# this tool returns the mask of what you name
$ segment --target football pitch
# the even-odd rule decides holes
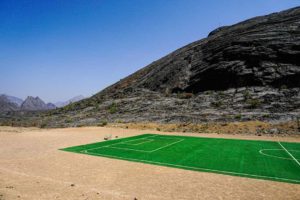
[[[145,134],[137,136],[77,146],[61,149],[65,151],[124,160],[171,167],[206,172],[216,173],[253,178],[300,184],[300,143],[281,142],[271,141],[244,140],[212,138],[206,138],[183,136]]]

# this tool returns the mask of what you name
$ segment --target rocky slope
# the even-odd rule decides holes
[[[288,88],[300,87],[300,70],[299,66],[300,62],[300,7],[266,16],[258,17],[230,26],[220,28],[211,32],[208,37],[190,44],[180,49],[153,63],[96,95],[99,96],[109,93],[114,94],[122,89],[126,90],[130,89],[141,88],[163,93],[186,92],[190,92],[196,94],[203,91],[212,90],[226,90],[232,88],[258,86],[267,86],[278,88],[284,86]]]
[[[234,25],[219,28],[211,32],[208,37],[185,46],[154,62],[102,91],[92,97],[45,114],[44,121],[48,126],[61,126],[94,125],[102,121],[123,122],[136,122],[147,121],[169,123],[187,122],[194,123],[217,121],[242,121],[253,120],[276,121],[287,121],[299,116],[300,112],[300,7],[281,12],[254,18]]]

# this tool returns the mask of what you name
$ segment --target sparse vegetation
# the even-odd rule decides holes
[[[114,101],[108,108],[108,112],[111,114],[113,114],[117,112],[118,108],[117,109],[117,105]]]
[[[108,124],[107,121],[101,121],[97,126],[103,127],[107,125]]]
[[[214,107],[218,108],[222,106],[223,104],[224,103],[220,100],[213,102],[210,104]]]
[[[213,93],[213,91],[209,90],[210,91],[205,91],[204,94],[208,95],[212,95]]]
[[[249,91],[247,90],[246,89],[243,93],[243,95],[246,101],[247,100],[251,98],[251,95]]]
[[[217,94],[221,97],[225,95],[223,91],[219,91]]]
[[[249,104],[249,108],[253,109],[257,108],[261,105],[261,101],[258,99],[248,99],[246,103]]]
[[[265,114],[261,117],[266,118],[270,118],[270,114]]]
[[[240,114],[238,114],[233,117],[237,120],[238,120],[242,119],[242,115]]]
[[[45,123],[41,123],[39,127],[42,128],[46,128],[47,127],[47,123],[43,122]]]
[[[178,98],[183,99],[189,99],[193,97],[195,95],[192,93],[178,93],[177,96]]]
[[[257,134],[257,130],[266,130],[261,134],[267,134],[270,132],[269,130],[276,128],[283,133],[292,134],[299,133],[297,129],[297,123],[295,120],[291,122],[279,124],[273,124],[265,122],[259,121],[232,122],[225,122],[227,123],[221,122],[208,123],[186,124],[175,124],[139,123],[114,124],[109,124],[109,126],[116,127],[120,127],[128,129],[155,130],[165,132],[183,132],[206,133],[215,133],[219,132],[225,134]],[[237,117],[241,117],[238,114]],[[223,125],[226,124],[226,126]]]
[[[72,119],[71,118],[67,118],[65,121],[65,123],[71,123],[72,121]]]
[[[282,90],[289,88],[286,86],[288,85],[281,85],[280,88]]]

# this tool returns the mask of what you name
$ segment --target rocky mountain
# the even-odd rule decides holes
[[[0,95],[0,112],[15,111],[19,110],[19,108],[18,104],[13,102],[9,99],[7,95]]]
[[[72,103],[77,102],[86,98],[82,95],[77,95],[79,96],[76,96],[70,99],[68,102]]]
[[[34,111],[45,110],[54,109],[56,108],[54,104],[50,103],[47,104],[42,100],[38,97],[34,97],[30,96],[29,97],[28,96],[24,102],[23,102],[21,106],[21,110],[28,111]]]
[[[1,95],[5,96],[10,102],[17,104],[18,106],[22,106],[21,105],[23,102],[23,100],[17,97],[7,95],[3,94]]]
[[[264,16],[256,17],[234,25],[219,28],[213,31],[205,38],[187,45],[156,61],[89,98],[70,105],[59,111],[55,111],[55,124],[61,124],[56,119],[65,120],[60,115],[68,115],[75,123],[94,124],[102,120],[127,122],[131,121],[180,122],[228,121],[245,120],[289,120],[300,114],[300,6],[285,11]]]
[[[63,102],[59,102],[55,103],[55,106],[59,108],[62,107],[63,107],[70,104],[70,103],[74,103],[79,101],[85,98],[83,95],[79,95],[77,96],[76,96],[72,98],[67,101]]]
[[[45,104],[39,97],[34,98],[29,96],[24,102],[22,99],[16,97],[3,94],[4,95],[0,95],[0,112],[19,111],[34,111],[45,110],[49,110],[57,108],[54,104],[50,103]]]
[[[91,97],[58,109],[48,112],[43,122],[49,126],[54,127],[84,125],[95,125],[102,121],[117,122],[147,122],[170,123],[196,123],[222,121],[240,121],[257,120],[278,122],[291,120],[300,115],[300,6],[284,11],[264,16],[256,17],[234,25],[221,27],[213,31],[205,38],[187,45],[152,63]]]
[[[258,17],[230,26],[219,28],[211,32],[208,37],[190,44],[156,61],[144,68],[103,91],[96,96],[100,96],[105,93],[110,93],[114,94],[122,90],[130,90],[130,88],[141,88],[162,93],[169,93],[186,92],[196,94],[200,92],[211,90],[217,91],[233,88],[257,86],[269,86],[275,88],[281,88],[283,85],[288,88],[300,87],[300,70],[299,66],[300,60],[300,30],[299,26],[300,16],[300,7],[266,16]]]
[[[47,103],[46,105],[48,110],[56,109],[57,108],[55,104],[51,103]]]

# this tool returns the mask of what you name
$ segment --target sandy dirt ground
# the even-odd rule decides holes
[[[165,133],[154,131],[99,127],[54,129],[20,128],[0,127],[0,200],[22,199],[31,200],[58,199],[69,200],[80,199],[84,200],[103,199],[107,200],[112,199],[144,200],[185,199],[282,199],[300,199],[300,185],[261,180],[185,170],[152,165],[72,153],[58,150],[60,148],[95,142],[102,141],[105,135],[110,134],[114,136],[125,137],[146,133],[174,134],[179,135],[192,135],[202,137],[215,137],[270,140],[279,139],[274,137],[212,134],[170,133]],[[299,137],[278,138],[283,141],[300,141]]]

